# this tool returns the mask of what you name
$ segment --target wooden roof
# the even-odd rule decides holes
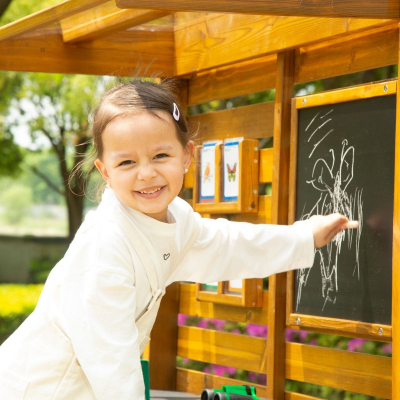
[[[191,2],[184,0],[112,0],[67,0],[57,5],[31,15],[0,28],[0,70],[11,70],[98,74],[132,75],[138,62],[147,73],[161,72],[162,76],[192,77],[197,74],[234,65],[252,60],[256,63],[263,59],[263,67],[275,61],[277,52],[293,48],[313,50],[318,54],[318,49],[325,46],[332,48],[337,40],[344,44],[361,38],[370,32],[397,28],[400,16],[400,1],[386,0],[280,0],[198,0]],[[383,52],[389,63],[397,63],[396,59]],[[314,78],[311,71],[305,79]]]

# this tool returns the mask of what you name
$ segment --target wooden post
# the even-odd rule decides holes
[[[392,400],[400,400],[400,348],[399,344],[400,336],[400,97],[399,82],[400,72],[399,70],[397,86],[396,126],[395,148],[394,195],[393,226],[393,243],[392,266]],[[400,47],[398,50],[398,58],[400,61]]]
[[[272,224],[287,224],[288,220],[289,167],[290,155],[290,136],[291,102],[293,95],[295,54],[293,49],[278,54],[274,120],[273,167],[272,198]],[[286,323],[285,319],[286,305],[286,272],[269,277],[268,335],[267,350],[267,397],[272,400],[284,400],[285,374],[285,329]]]
[[[176,377],[177,375],[176,364],[178,333],[178,323],[179,303],[180,283],[177,282],[167,287],[166,292],[162,300],[158,314],[151,335],[150,347],[148,356],[150,372],[150,385],[151,389],[164,390],[176,390]],[[181,85],[179,94],[181,102],[181,109],[186,117],[188,85],[186,81],[181,81]]]

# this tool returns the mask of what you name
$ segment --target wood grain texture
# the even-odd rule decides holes
[[[248,222],[256,224],[262,223],[263,224],[270,224],[271,220],[272,200],[270,195],[262,195],[264,196],[259,196],[258,211],[255,215],[250,213],[246,214],[233,214],[229,216],[229,220],[239,222]]]
[[[122,8],[147,8],[161,10],[172,10],[189,12],[202,11],[229,13],[304,16],[357,17],[370,18],[396,18],[400,17],[400,7],[398,1],[392,0],[381,0],[377,1],[371,0],[342,0],[333,2],[329,0],[304,0],[300,2],[295,0],[248,0],[244,1],[240,0],[197,0],[194,2],[189,2],[185,0],[170,0],[167,2],[163,0],[116,0],[117,5]]]
[[[233,307],[225,305],[217,304],[210,302],[200,302],[196,300],[196,285],[181,283],[180,288],[180,304],[179,313],[204,318],[214,318],[223,320],[266,325],[268,316],[268,293],[265,291],[262,292],[262,308]]]
[[[272,193],[272,224],[288,224],[288,218],[289,165],[290,157],[291,99],[293,95],[294,73],[294,50],[278,54],[274,122],[273,172]],[[278,400],[284,400],[285,374],[285,329],[286,323],[285,319],[286,305],[286,273],[273,275],[269,279],[269,337],[267,349],[268,353],[268,363],[267,374],[269,378],[267,387],[268,397]]]
[[[224,110],[201,114],[188,117],[189,122],[191,126],[199,128],[199,134],[197,140],[202,142],[207,140],[218,139],[223,140],[228,138],[241,137],[249,139],[254,139],[273,136],[273,126],[274,102],[267,102]]]
[[[276,54],[240,63],[225,67],[219,68],[193,75],[190,80],[189,93],[189,105],[201,104],[215,100],[219,100],[267,90],[273,88],[275,84],[276,60]]]
[[[393,241],[392,264],[392,312],[393,344],[392,358],[393,378],[392,398],[395,400],[400,400],[400,167],[399,163],[400,159],[400,90],[397,93],[396,120],[395,158],[394,202],[393,219]],[[397,53],[400,61],[400,48]]]
[[[322,400],[321,398],[317,398],[312,396],[290,392],[285,392],[285,400]]]
[[[212,14],[206,16],[204,21],[175,31],[175,77],[224,66],[256,58],[281,51],[320,42],[326,40],[340,37],[398,22],[393,20],[378,20],[330,18],[315,18],[233,15],[224,15]]]
[[[387,399],[391,399],[391,378],[392,372],[391,359],[388,357],[375,356],[353,352],[348,352],[320,347],[305,345],[294,343],[286,343],[286,378],[316,384]]]
[[[168,12],[149,10],[123,10],[117,7],[113,1],[109,1],[105,3],[61,20],[61,25],[64,43],[71,43],[88,40],[92,40],[107,36],[113,33],[146,23],[153,20],[164,17]]]
[[[12,39],[44,27],[68,17],[104,3],[109,0],[67,0],[58,4],[30,15],[0,28],[0,42],[3,41]]]
[[[102,39],[91,42],[84,42],[78,45],[70,45],[64,44],[60,30],[48,28],[25,36],[21,38],[15,39],[0,43],[0,70],[44,72],[59,73],[75,73],[101,75],[133,76],[139,70],[140,76],[147,76],[162,71],[161,76],[172,76],[174,40],[172,32],[153,32],[142,30],[132,30],[112,35]]]
[[[192,327],[179,326],[178,351],[178,355],[190,359],[243,369],[250,371],[261,372],[265,373],[265,369],[261,364],[261,359],[260,354],[262,354],[266,346],[266,339],[252,337],[248,336],[215,331],[211,330]]]
[[[296,56],[295,83],[305,82],[337,76],[395,64],[397,63],[398,31],[397,23],[389,26],[360,33],[348,36],[344,39],[342,38],[326,41],[317,45],[301,46]]]
[[[177,390],[180,391],[197,395],[200,395],[203,389],[208,388],[220,388],[224,385],[241,385],[248,384],[248,382],[237,380],[232,379],[204,373],[202,372],[178,368],[177,375]],[[266,397],[266,390],[264,386],[256,384],[251,384],[256,388],[257,392],[257,396],[262,397]]]

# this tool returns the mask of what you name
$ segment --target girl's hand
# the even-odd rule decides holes
[[[316,215],[311,217],[309,220],[312,230],[314,238],[314,247],[317,248],[322,247],[329,243],[336,235],[347,227],[346,225],[349,221],[346,217],[340,214],[336,213],[325,216]]]

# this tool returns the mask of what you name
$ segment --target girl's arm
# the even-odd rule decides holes
[[[107,400],[111,399],[126,400],[136,399],[144,400],[144,385],[140,362],[138,335],[135,323],[135,316],[137,303],[132,260],[123,233],[110,222],[97,227],[75,239],[73,245],[78,246],[66,260],[70,267],[62,285],[62,311],[65,323],[65,330],[72,343],[77,358],[95,394],[97,400]],[[89,240],[84,239],[86,234],[91,235]]]
[[[336,233],[344,228],[347,218],[339,215],[313,218],[307,221],[300,221],[291,226],[255,224],[228,221],[224,219],[215,220],[202,218],[196,213],[192,213],[192,218],[189,213],[185,216],[188,220],[186,224],[189,245],[181,261],[173,271],[166,284],[181,280],[205,283],[226,280],[250,278],[262,278],[273,274],[295,269],[311,267],[314,259],[314,248],[324,245],[333,238]]]

